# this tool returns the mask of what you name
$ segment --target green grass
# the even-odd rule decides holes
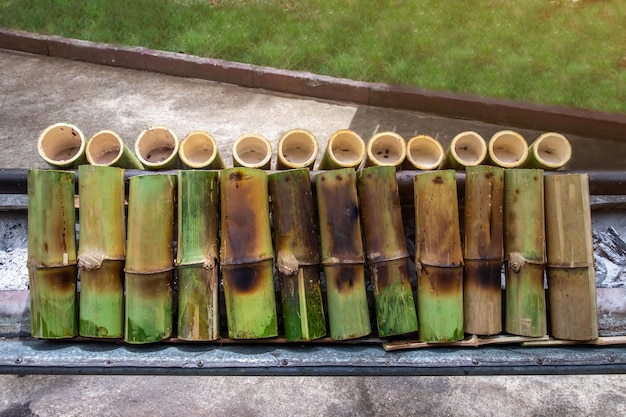
[[[74,0],[2,0],[0,4],[0,26],[82,39],[160,49],[367,81],[409,85],[418,87],[617,112],[626,113],[626,3],[622,0],[483,0],[471,1],[449,0],[320,0],[298,1],[276,0]]]

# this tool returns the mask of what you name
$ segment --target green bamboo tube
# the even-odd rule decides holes
[[[326,279],[330,337],[336,341],[361,337],[371,333],[371,327],[367,302],[364,272],[364,257],[358,205],[355,171],[351,167],[319,173],[316,177],[316,190],[321,242],[321,259]]]
[[[414,183],[416,226],[416,265],[418,273],[417,281],[419,340],[429,342],[445,342],[463,339],[464,334],[463,325],[463,259],[461,248],[458,207],[455,171],[450,170],[421,173],[415,176]]]
[[[401,136],[394,132],[380,132],[372,137],[368,142],[366,146],[366,157],[364,161],[364,167],[379,166],[392,166],[399,170],[407,156],[406,141]]]
[[[29,271],[30,281],[31,334],[34,338],[51,339],[71,338],[77,335],[77,312],[76,297],[77,265],[69,265],[50,268],[33,268]]]
[[[206,132],[200,131],[192,131],[181,141],[179,149],[179,157],[184,166],[190,169],[197,169],[220,170],[226,167],[219,152],[217,143],[213,136]]]
[[[490,140],[488,146],[488,157],[489,163],[495,165],[506,168],[516,168],[522,166],[526,161],[528,157],[528,146],[525,139],[517,132],[509,130],[502,130],[494,134]]]
[[[418,326],[415,307],[415,302],[411,286],[408,265],[409,256],[406,246],[395,167],[391,166],[378,166],[363,169],[357,173],[358,182],[357,186],[365,240],[367,259],[371,274],[379,335],[383,337],[409,333],[417,331]]]
[[[104,260],[100,268],[93,270],[81,270],[80,276],[81,280],[80,291],[80,311],[79,334],[84,337],[107,338],[122,338],[124,334],[124,287],[123,283],[124,271],[124,261]]]
[[[178,155],[179,149],[179,141],[175,133],[166,127],[160,126],[152,126],[141,132],[134,143],[135,153],[139,160],[146,170],[162,170],[173,169],[178,166],[179,159]]]
[[[129,187],[127,253],[125,268],[125,286],[126,290],[125,309],[125,341],[129,343],[146,343],[155,342],[171,336],[173,324],[173,311],[172,272],[174,263],[173,254],[174,222],[174,205],[176,189],[176,175],[155,174],[131,177]]]
[[[589,192],[588,174],[547,175],[544,180],[545,184],[546,238],[548,293],[551,324],[551,334],[556,338],[572,340],[590,340],[598,338],[598,327],[596,286]]]
[[[219,264],[219,239],[218,235],[219,217],[218,172],[179,170],[177,180],[178,200],[178,226],[177,267],[179,284],[178,299],[178,338],[184,340],[217,340],[219,336],[218,278]]]
[[[79,218],[80,244],[78,254],[78,264],[81,271],[80,312],[79,332],[82,337],[123,338],[124,308],[123,270],[125,255],[124,170],[112,167],[83,165],[79,167]]]
[[[99,166],[109,166],[132,169],[143,169],[143,166],[139,160],[122,140],[117,133],[109,130],[103,130],[92,136],[87,143],[85,153],[89,164]]]
[[[56,123],[46,128],[40,135],[38,139],[38,152],[42,159],[53,168],[58,169],[71,169],[87,163],[85,152],[86,142],[83,133],[76,126],[66,123]]]
[[[236,339],[268,338],[278,335],[273,277],[273,249],[269,213],[269,199],[267,173],[261,170],[252,168],[237,167],[220,171],[221,225],[221,258],[225,300],[229,337]]]
[[[172,316],[172,302],[173,296],[171,271],[165,271],[146,274],[125,273],[126,298],[125,311],[126,318],[125,341],[131,344],[141,344],[158,342],[171,337],[173,321]]]
[[[211,268],[201,264],[193,264],[191,265],[181,265],[177,266],[178,280],[178,339],[190,341],[205,341],[216,340],[220,338],[218,294],[218,274],[219,266],[215,265]]]
[[[289,274],[279,273],[279,279],[281,290],[281,303],[283,314],[285,334],[285,338],[290,341],[309,341],[324,337],[327,333],[320,280],[320,265],[301,265],[295,274]]]
[[[77,333],[77,316],[76,293],[77,269],[74,200],[74,172],[43,170],[28,170],[28,262],[30,289],[31,331],[34,338],[53,339],[74,337]]]
[[[411,138],[407,143],[407,153],[404,166],[409,169],[428,170],[436,170],[442,165],[445,156],[445,152],[440,142],[428,135],[418,135]]]
[[[529,156],[524,166],[530,168],[540,168],[546,170],[555,170],[564,166],[569,162],[572,153],[571,144],[565,136],[554,132],[548,132],[539,136],[529,147]]]
[[[356,132],[346,129],[335,131],[330,137],[321,161],[317,170],[329,170],[345,168],[355,168],[359,166],[365,158],[366,152],[366,147],[361,137]]]
[[[506,270],[505,330],[509,333],[523,336],[538,337],[546,335],[546,310],[544,284],[545,256],[544,188],[543,171],[538,169],[511,169],[505,171],[504,206],[504,239]]]
[[[453,138],[446,154],[442,167],[451,169],[462,170],[469,166],[481,165],[487,159],[487,145],[482,137],[478,133],[471,131],[466,131],[459,134]]]
[[[271,143],[266,138],[259,134],[253,133],[246,133],[238,138],[233,144],[232,149],[233,167],[255,168],[265,170],[269,170],[271,166],[272,148]]]
[[[277,170],[305,168],[312,169],[318,154],[319,149],[317,140],[313,134],[309,131],[304,129],[293,129],[283,134],[278,141],[277,158],[276,164]]]
[[[326,335],[326,328],[319,271],[320,258],[316,230],[314,205],[308,168],[304,168],[277,172],[269,175],[269,185],[271,200],[276,252],[276,265],[279,276],[286,339],[293,341],[305,341],[317,339]]]
[[[498,167],[481,165],[466,168],[464,227],[464,330],[468,333],[483,335],[492,335],[502,332],[502,305],[501,272],[504,254],[503,241],[503,210],[504,170]]]

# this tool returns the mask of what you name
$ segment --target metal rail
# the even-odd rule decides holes
[[[590,195],[626,195],[626,171],[589,171]],[[27,169],[0,169],[0,194],[27,194]],[[423,171],[398,171],[397,176],[400,195],[404,196],[413,194],[413,177]],[[131,176],[161,173],[173,173],[177,171],[157,171],[125,170],[125,177],[127,181]],[[457,172],[457,185],[459,185],[459,193],[463,189],[465,181],[465,176],[464,172]],[[553,175],[556,173],[578,173],[582,171],[546,171],[546,175]],[[312,171],[311,176],[312,182],[319,171]],[[75,170],[78,181],[78,172]]]

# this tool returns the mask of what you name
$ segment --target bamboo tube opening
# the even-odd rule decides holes
[[[491,161],[497,165],[506,168],[513,168],[521,166],[526,160],[528,156],[528,146],[525,140],[519,133],[508,130],[504,130],[494,134],[489,142],[489,156]]]
[[[175,133],[166,127],[159,126],[155,126],[147,129],[140,133],[135,143],[135,153],[142,164],[148,169],[160,169],[168,166],[174,162],[178,153],[179,147],[179,142]]]
[[[407,153],[405,140],[399,135],[393,132],[381,132],[372,137],[367,144],[368,165],[374,165],[397,166],[401,165],[405,158]]]
[[[433,170],[439,168],[443,161],[445,153],[441,143],[430,136],[426,135],[419,135],[410,139],[407,144],[407,159],[414,168],[422,170]]]
[[[84,154],[86,143],[83,133],[75,126],[67,123],[56,123],[46,128],[39,137],[38,142],[38,151],[41,157],[49,164],[56,167],[68,167],[77,163]]]
[[[200,131],[192,131],[180,142],[179,156],[183,164],[191,168],[197,169],[206,167],[212,163],[218,157],[218,151],[217,144],[214,138],[208,133]]]
[[[356,132],[347,129],[337,131],[331,135],[328,141],[325,158],[327,157],[329,161],[323,161],[320,165],[320,169],[347,168],[358,166],[364,159],[366,152],[365,145],[362,139]]]
[[[104,130],[97,133],[90,138],[86,146],[86,156],[88,161],[91,165],[104,166],[111,166],[122,156],[124,145],[123,141],[115,132],[108,130]]]
[[[311,167],[317,157],[318,151],[318,144],[316,139],[312,133],[303,129],[295,129],[285,133],[279,140],[278,145],[277,158],[277,166],[279,169],[288,168],[298,168]]]
[[[535,159],[546,168],[555,169],[562,167],[570,160],[572,151],[571,149],[571,145],[567,138],[560,134],[551,132],[540,135],[531,146],[531,150]]]
[[[471,131],[463,132],[454,137],[450,146],[450,151],[455,161],[463,166],[472,166],[481,164],[485,159],[487,155],[487,146],[483,138],[478,133]]]
[[[232,151],[233,163],[235,167],[241,167],[265,169],[269,169],[271,160],[272,150],[271,143],[264,137],[260,135],[252,133],[241,135],[233,145]]]

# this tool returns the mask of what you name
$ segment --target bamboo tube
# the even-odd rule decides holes
[[[406,141],[399,135],[394,132],[380,132],[372,137],[368,142],[366,146],[366,157],[363,163],[364,167],[377,166],[392,166],[399,170],[407,155]]]
[[[222,170],[220,174],[221,220],[222,229],[221,242],[221,258],[225,300],[229,337],[235,339],[249,339],[273,337],[278,335],[273,276],[273,250],[269,214],[269,199],[267,173],[258,169],[238,167]]]
[[[366,154],[366,147],[361,137],[356,132],[346,129],[335,131],[330,137],[321,161],[317,170],[329,170],[345,168],[356,168],[361,164]]]
[[[179,286],[178,295],[178,338],[184,340],[217,340],[219,336],[218,278],[219,264],[219,239],[218,235],[219,219],[218,172],[179,170],[177,179],[178,189],[178,227],[177,266]]]
[[[258,134],[252,133],[248,133],[239,137],[234,143],[232,149],[233,167],[258,168],[257,169],[269,170],[271,166],[272,149],[271,144],[266,138]]]
[[[136,140],[134,145],[136,154],[139,160],[146,170],[163,170],[176,168],[178,164],[179,141],[175,133],[166,127],[160,126],[152,126],[140,133]]]
[[[459,134],[453,138],[447,151],[443,164],[443,168],[447,168],[461,170],[468,166],[473,166],[482,164],[485,160],[487,156],[487,145],[482,137],[478,133],[471,131],[466,131]]]
[[[530,145],[528,158],[525,167],[534,168],[540,168],[546,170],[555,170],[565,166],[571,157],[572,151],[570,143],[566,137],[560,134],[553,132],[548,132],[541,135]]]
[[[174,208],[176,181],[176,175],[160,174],[131,177],[129,189],[127,253],[125,268],[125,286],[126,290],[125,311],[125,341],[129,343],[146,343],[159,341],[171,336],[173,323],[173,294],[172,287],[174,220]]]
[[[506,275],[505,330],[509,333],[524,336],[538,337],[546,335],[546,310],[544,284],[545,254],[544,191],[543,171],[536,169],[513,169],[505,171],[504,208],[504,241],[506,265]]]
[[[38,152],[42,159],[52,167],[58,169],[64,168],[67,169],[76,168],[80,165],[88,163],[85,157],[85,150],[86,142],[83,133],[76,126],[66,123],[57,123],[47,127],[40,135],[38,139]]]
[[[109,130],[103,130],[92,136],[87,143],[85,153],[89,164],[99,166],[109,166],[132,169],[143,169],[143,166],[139,160],[122,140],[117,133]]]
[[[503,208],[504,170],[498,167],[481,165],[474,167],[467,167],[465,188],[464,233],[464,328],[467,333],[486,335],[492,335],[502,332],[502,306],[501,273],[504,253],[503,242]]]
[[[452,169],[424,173],[416,175],[414,181],[416,228],[416,267],[418,272],[417,283],[419,340],[429,342],[447,342],[462,339],[464,335],[463,324],[463,259],[461,248],[457,194],[455,173]]]
[[[353,169],[346,168],[319,173],[316,177],[316,187],[321,243],[321,258],[326,280],[330,335],[331,339],[340,340],[356,338],[369,334],[371,330],[366,294],[364,271],[364,259],[356,185],[356,175]]]
[[[28,263],[30,286],[31,331],[33,337],[49,339],[68,338],[77,335],[76,287],[77,271],[74,200],[74,172],[46,170],[28,170]]]
[[[360,210],[364,228],[365,243],[375,302],[379,336],[384,337],[415,332],[418,328],[415,305],[409,274],[408,262],[409,258],[405,240],[395,167],[391,166],[379,166],[364,169],[357,173]]]
[[[312,169],[318,154],[319,149],[317,140],[313,134],[307,130],[301,129],[294,129],[283,134],[279,140],[278,144],[276,165],[278,170],[289,169],[306,168]]]
[[[528,156],[528,146],[525,139],[517,132],[509,130],[503,130],[494,134],[488,143],[489,163],[506,168],[516,168],[522,166],[525,162]]]
[[[426,135],[418,135],[411,138],[407,143],[407,152],[405,166],[411,169],[426,170],[436,170],[441,166],[444,160],[445,152],[441,144],[436,140],[430,136]]]
[[[123,337],[124,320],[123,273],[125,254],[125,226],[124,203],[125,194],[124,173],[122,169],[112,167],[83,165],[79,167],[79,218],[80,244],[78,254],[78,264],[81,272],[80,303],[80,317],[79,332],[81,336],[94,337],[119,338]]]
[[[192,131],[181,141],[179,151],[179,156],[182,163],[189,169],[199,169],[220,170],[226,167],[219,152],[216,140],[209,133],[201,131]]]
[[[276,252],[276,265],[279,276],[286,339],[292,341],[305,341],[317,339],[326,335],[326,328],[319,270],[320,258],[316,231],[315,212],[308,168],[293,170],[281,171],[269,175],[269,185],[271,200]]]
[[[547,250],[547,271],[551,332],[553,336],[560,339],[577,340],[590,340],[598,338],[598,327],[596,286],[588,178],[588,174],[548,175],[545,179],[546,244]]]

